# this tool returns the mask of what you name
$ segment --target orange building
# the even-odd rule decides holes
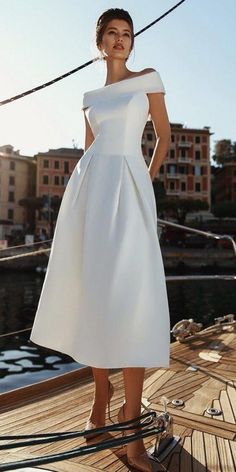
[[[171,123],[171,145],[165,160],[156,177],[163,182],[167,195],[183,198],[189,198],[205,200],[210,204],[211,187],[210,172],[210,134],[209,127],[206,126],[202,129],[193,129],[185,127],[181,124],[175,123]],[[151,121],[148,121],[144,130],[142,141],[142,148],[144,157],[147,164],[149,166],[153,153],[156,140],[153,126]]]
[[[53,197],[61,199],[63,195],[69,179],[76,165],[84,153],[83,149],[71,148],[60,148],[58,149],[51,149],[47,152],[43,153],[38,153],[35,157],[37,161],[36,195],[38,197],[44,197],[46,202],[50,207],[50,202]],[[45,229],[49,235],[51,230],[50,225],[49,216],[45,217],[46,213],[44,212],[38,212],[36,220],[36,230],[39,231]]]

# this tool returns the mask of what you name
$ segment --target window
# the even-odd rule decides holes
[[[15,170],[15,161],[10,161],[10,170]]]
[[[152,157],[153,153],[153,148],[149,148],[148,151],[149,158],[150,157]]]
[[[186,167],[184,166],[180,166],[179,169],[180,174],[186,174]]]
[[[47,175],[43,175],[43,184],[49,184],[49,176]]]
[[[15,200],[15,196],[13,191],[9,191],[8,196],[8,201],[10,202],[14,202]]]
[[[175,165],[170,165],[169,168],[169,173],[173,175],[176,173],[176,169]]]
[[[181,182],[181,191],[186,191],[186,183],[185,182]]]
[[[186,141],[186,136],[184,135],[181,136],[181,141],[184,142]]]
[[[64,185],[64,176],[61,176],[61,185]]]
[[[175,149],[171,149],[170,152],[170,158],[175,158]]]
[[[147,133],[147,139],[148,141],[152,141],[153,137],[154,136],[150,133]]]
[[[171,181],[170,184],[170,190],[175,190],[175,182]]]
[[[60,184],[59,180],[59,176],[54,176],[54,185],[59,185]]]
[[[14,218],[14,210],[12,209],[8,209],[8,219],[13,220]]]
[[[49,160],[43,160],[43,167],[45,168],[49,168]]]
[[[186,153],[186,149],[182,148],[181,151],[181,158],[186,158],[187,157]]]
[[[200,136],[195,136],[195,143],[197,144],[201,142]]]
[[[68,161],[64,161],[64,171],[67,175],[69,172],[69,162]]]
[[[54,161],[54,167],[55,169],[59,169],[59,161]]]
[[[201,154],[199,150],[197,151],[195,151],[195,158],[196,160],[200,160],[201,158]]]
[[[172,134],[171,137],[171,142],[175,142],[175,135]]]
[[[195,167],[195,176],[200,176],[201,174],[201,167],[197,165]]]
[[[15,185],[15,177],[13,176],[9,176],[9,185]]]
[[[195,185],[195,190],[196,192],[200,192],[201,190],[201,184],[198,182],[196,182]]]

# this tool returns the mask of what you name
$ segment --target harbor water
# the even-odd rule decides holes
[[[34,345],[29,339],[30,331],[24,333],[0,337],[0,392],[5,392],[23,386],[28,385],[53,376],[76,369],[82,365],[75,362],[70,357],[57,352]],[[231,280],[180,280],[167,282],[167,286],[171,320],[171,328],[178,321],[184,318],[194,318],[195,321],[203,323],[204,328],[213,322],[214,318],[231,313],[235,313],[236,299],[235,281]],[[33,322],[43,282],[44,276],[33,272],[20,272],[7,271],[0,273],[0,335],[32,327]]]

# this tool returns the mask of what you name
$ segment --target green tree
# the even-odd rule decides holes
[[[162,181],[158,179],[154,179],[153,183],[153,187],[155,196],[157,203],[160,199],[164,199],[166,197],[166,193],[164,185]]]
[[[236,142],[232,142],[231,140],[227,139],[222,139],[224,140],[219,140],[215,145],[215,154],[212,156],[214,161],[220,166],[228,162],[235,162],[236,160]]]
[[[213,214],[217,217],[221,218],[226,217],[236,217],[236,202],[228,201],[223,201],[214,205],[214,206],[212,209]]]
[[[187,213],[195,211],[208,210],[209,206],[208,202],[198,199],[184,199],[167,197],[166,199],[163,199],[157,202],[158,213],[164,211],[170,214],[175,218],[176,218],[179,224],[184,224],[186,217]]]
[[[40,210],[42,209],[44,205],[43,198],[41,197],[27,197],[29,198],[24,198],[19,200],[19,205],[24,207],[26,210],[26,219],[28,226],[28,231],[34,233],[35,231],[35,214],[36,210]]]

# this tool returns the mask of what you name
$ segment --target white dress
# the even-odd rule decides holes
[[[166,93],[158,71],[154,70],[137,77],[130,78],[84,93],[83,106],[95,138],[74,169],[64,193],[57,220],[47,269],[30,339],[37,344],[65,353],[81,364],[102,368],[143,367],[169,367],[170,331],[169,311],[164,270],[157,232],[157,218],[155,198],[151,179],[141,151],[141,139],[148,116],[149,104],[147,93],[157,92]]]

